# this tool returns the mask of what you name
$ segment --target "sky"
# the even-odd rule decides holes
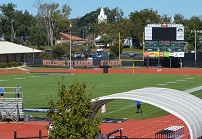
[[[111,9],[118,7],[124,12],[124,17],[128,17],[128,15],[132,12],[139,11],[145,9],[153,9],[153,10],[158,12],[158,14],[162,16],[165,14],[169,17],[176,14],[181,14],[185,17],[183,18],[189,19],[193,16],[202,16],[202,0],[43,0],[43,2],[46,2],[51,3],[49,2],[59,3],[60,5],[61,6],[68,3],[72,10],[70,15],[70,19],[84,16],[86,14],[96,10],[101,7],[107,7]],[[0,5],[5,4],[12,3],[17,5],[17,6],[16,10],[20,10],[25,11],[25,9],[29,11],[31,15],[35,15],[37,14],[37,10],[34,6],[35,0],[0,0]]]

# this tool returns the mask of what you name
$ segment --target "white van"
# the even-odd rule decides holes
[[[99,49],[97,49],[97,57],[101,57],[103,52],[105,51],[101,48]]]

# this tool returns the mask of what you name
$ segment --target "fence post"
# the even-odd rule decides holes
[[[122,130],[124,129],[120,128],[120,136],[122,139]]]
[[[18,99],[17,101],[17,106],[16,104],[17,112],[17,124],[19,122],[20,118],[20,114],[18,104]]]
[[[41,132],[41,130],[39,130],[39,139],[42,139]]]
[[[14,130],[14,139],[17,139],[17,132],[18,131]]]

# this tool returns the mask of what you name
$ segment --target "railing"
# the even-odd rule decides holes
[[[40,129],[38,135],[37,136],[23,137],[17,137],[17,132],[15,129],[14,134],[14,139],[39,139],[48,138],[47,134],[46,136],[42,136],[42,132]]]
[[[4,87],[4,86],[1,88],[5,91],[0,90],[2,91],[0,93],[2,94],[0,100],[0,121],[3,121],[9,119],[15,122],[19,122],[21,116],[24,116],[23,105],[23,95],[22,88],[17,86],[18,87]]]
[[[122,135],[122,130],[124,129],[121,128],[119,129],[118,129],[107,134],[106,135],[107,139],[109,139],[111,135],[115,134],[119,132],[120,134],[120,136],[116,136],[117,139],[119,138],[122,139],[127,139],[127,137]],[[125,138],[122,138],[123,137]]]
[[[156,133],[155,134],[155,139],[177,139],[183,136],[184,134],[184,126],[171,126],[169,127],[168,127]]]

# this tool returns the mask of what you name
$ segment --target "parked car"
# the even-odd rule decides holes
[[[80,53],[77,53],[77,52],[73,54],[72,59],[75,60],[83,60],[84,58],[84,54]]]
[[[93,58],[92,57],[88,57],[87,60],[93,60]]]
[[[128,56],[133,57],[137,55],[136,52],[133,52],[128,54],[130,55]]]
[[[97,54],[95,53],[90,53],[89,57],[92,57],[93,60],[98,58]]]
[[[104,50],[101,48],[102,49],[97,49],[97,56],[100,57],[101,57],[102,53],[103,55]]]
[[[52,50],[50,49],[46,49],[44,52],[48,54],[52,55]]]

